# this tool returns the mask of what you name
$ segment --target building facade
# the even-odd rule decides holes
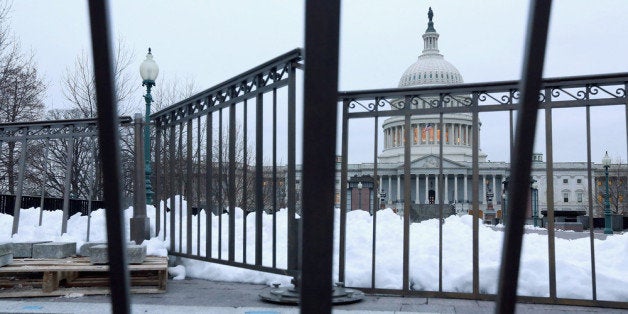
[[[448,205],[458,213],[470,211],[472,196],[472,155],[473,143],[471,135],[475,127],[481,133],[481,122],[474,126],[471,113],[443,115],[443,124],[440,128],[440,115],[424,115],[411,117],[411,202],[419,206],[438,203],[439,186],[445,190],[441,202]],[[340,186],[348,187],[348,208],[372,211],[376,198],[381,197],[382,207],[403,208],[404,182],[404,117],[389,117],[383,123],[383,150],[378,157],[377,172],[379,177],[370,179],[374,183],[357,191],[358,184],[374,173],[374,163],[348,164],[349,183],[340,184],[340,174],[337,175],[336,203],[340,205]],[[438,48],[439,35],[434,26],[433,13],[430,7],[427,28],[423,35],[423,49],[416,62],[410,65],[400,78],[399,87],[427,86],[460,84],[464,82],[462,76],[455,66],[448,62]],[[586,162],[554,162],[553,167],[554,211],[589,211],[588,177],[588,166]],[[487,218],[499,217],[507,204],[506,181],[510,174],[510,164],[506,162],[495,162],[487,160],[487,155],[481,151],[481,143],[477,143],[479,150],[479,209]],[[535,188],[538,196],[534,203],[538,213],[548,208],[546,164],[542,154],[534,154],[530,189]],[[594,206],[599,207],[604,167],[592,162],[592,172],[595,179],[593,186]],[[442,138],[443,177],[439,176],[439,155]],[[427,107],[431,105],[429,98],[411,105]],[[526,216],[531,219],[533,214],[532,199]],[[445,182],[439,185],[439,177]],[[390,106],[395,110],[394,100]]]

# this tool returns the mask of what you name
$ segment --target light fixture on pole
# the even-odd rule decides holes
[[[538,185],[536,180],[533,180],[531,187],[531,201],[533,209],[533,219],[534,227],[538,227],[538,217],[539,219],[538,212]]]
[[[146,109],[144,131],[144,146],[145,168],[146,192],[146,200],[147,204],[152,204],[152,199],[153,193],[150,179],[151,173],[151,162],[150,158],[151,154],[150,145],[150,107],[152,102],[151,89],[155,85],[155,81],[159,73],[159,69],[156,63],[153,59],[153,56],[151,52],[151,48],[148,48],[148,53],[145,60],[140,64],[140,73],[142,80],[142,86],[146,86],[147,93],[144,97],[146,104]]]
[[[359,199],[358,204],[359,209],[362,209],[361,200],[361,191],[363,187],[363,185],[361,181],[359,181],[357,186],[359,195],[358,198]]]
[[[604,217],[605,224],[604,233],[607,234],[614,234],[611,226],[611,213],[610,206],[609,183],[609,168],[611,163],[611,159],[608,155],[607,151],[602,159],[602,163],[604,167],[605,171],[605,182]]]

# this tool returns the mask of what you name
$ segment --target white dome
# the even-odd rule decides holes
[[[400,79],[398,87],[406,87],[422,85],[446,85],[459,84],[463,83],[463,79],[458,70],[450,63],[444,59],[443,55],[439,53],[438,44],[439,35],[435,30],[433,20],[433,13],[430,6],[428,13],[429,22],[428,27],[423,35],[424,48],[417,61],[406,70]]]
[[[410,65],[401,77],[398,87],[407,87],[421,85],[444,85],[459,84],[463,83],[463,79],[460,73],[452,64],[445,60],[443,56],[439,54],[422,54],[414,64]]]

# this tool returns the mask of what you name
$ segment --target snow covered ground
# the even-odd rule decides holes
[[[472,292],[472,216],[464,215],[447,217],[443,225],[443,291]],[[586,237],[572,240],[556,238],[556,276],[558,298],[592,299],[590,240]],[[87,216],[73,215],[68,222],[68,233],[60,235],[62,211],[44,212],[43,226],[38,226],[39,209],[22,210],[18,235],[11,236],[12,216],[0,214],[0,242],[14,242],[35,240],[76,241],[78,247],[87,240]],[[597,284],[597,299],[602,300],[628,301],[628,233],[611,235],[604,240],[594,240]],[[378,212],[376,228],[375,284],[377,288],[402,289],[403,221],[398,215],[387,209]],[[434,219],[410,225],[410,284],[412,289],[438,291],[438,220]],[[347,215],[346,285],[354,287],[371,287],[371,270],[373,218],[365,211],[351,211]],[[518,295],[537,296],[549,296],[548,240],[546,235],[527,233],[524,238]],[[291,278],[282,276],[181,258],[179,267],[171,268],[171,273],[179,278],[190,277],[225,281],[288,285]],[[496,293],[503,232],[480,224],[479,231],[479,253],[480,289],[482,293]],[[277,226],[277,265],[285,268],[287,257],[286,233],[287,229],[287,212],[283,210],[276,214]],[[199,218],[194,217],[192,226],[193,234],[192,252],[205,254],[205,213],[201,212]],[[106,232],[104,210],[97,210],[92,213],[89,241],[106,241]],[[272,265],[272,216],[264,214],[263,241],[263,265]],[[254,245],[255,215],[250,213],[247,218],[247,262],[252,263],[254,259]],[[145,242],[148,254],[166,256],[170,239],[162,241],[160,236]],[[242,261],[243,225],[244,217],[238,208],[236,215],[236,260]],[[212,257],[218,257],[218,216],[212,218]],[[335,233],[334,276],[337,277],[338,257],[338,210],[336,210]],[[223,230],[222,257],[227,258],[227,228],[228,214],[222,217]],[[175,240],[176,246],[186,248],[185,235],[179,240],[177,231]],[[148,211],[151,223],[151,229],[154,233],[154,208],[150,207]],[[198,221],[200,221],[201,240],[197,243]],[[127,222],[132,214],[132,207],[125,211]],[[128,237],[129,227],[127,223],[126,228]]]

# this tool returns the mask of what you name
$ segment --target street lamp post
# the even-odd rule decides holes
[[[603,165],[605,170],[605,190],[604,211],[605,223],[604,234],[614,234],[611,226],[611,217],[609,187],[609,168],[611,163],[611,159],[608,155],[608,152],[606,152],[602,160]]]
[[[533,182],[531,188],[531,194],[533,210],[533,219],[534,227],[538,227],[538,185],[535,179]]]
[[[362,182],[360,181],[357,186],[358,190],[358,195],[359,193],[358,200],[359,198],[358,205],[359,209],[362,209],[361,200],[361,190],[363,186]]]
[[[146,86],[147,93],[144,97],[146,104],[146,109],[144,131],[144,147],[145,169],[146,195],[146,204],[152,204],[152,199],[153,193],[150,179],[151,173],[151,165],[150,134],[150,108],[152,100],[151,89],[155,85],[155,81],[159,73],[159,69],[156,63],[153,59],[153,56],[151,52],[151,48],[148,48],[148,53],[145,59],[140,66],[140,73],[142,80],[142,86]]]

